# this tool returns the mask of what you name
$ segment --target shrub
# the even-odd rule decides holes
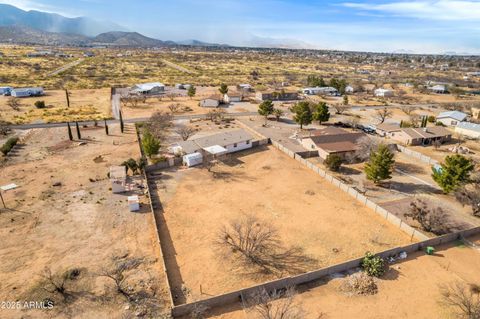
[[[147,157],[151,158],[153,155],[158,154],[160,148],[160,144],[158,140],[147,130],[143,135],[142,144],[142,146]]]
[[[435,116],[431,115],[429,117],[428,115],[427,121],[430,123],[435,123],[435,119],[436,120]]]
[[[379,277],[383,275],[385,271],[385,262],[381,257],[373,255],[372,253],[368,252],[367,252],[361,263],[361,266],[366,273],[370,276],[377,277]]]
[[[45,103],[46,102],[42,101],[38,100],[40,101],[36,101],[34,104],[35,107],[39,109],[42,109],[46,107]]]
[[[11,150],[18,142],[18,137],[12,137],[11,139],[10,137],[0,149],[1,152],[5,155],[7,155]]]
[[[347,277],[343,282],[340,288],[343,292],[349,295],[375,295],[378,291],[378,287],[375,279],[364,272],[360,272]]]
[[[339,156],[335,154],[331,154],[329,155],[328,155],[324,162],[328,169],[335,172],[339,171],[340,168],[342,164],[342,158]]]

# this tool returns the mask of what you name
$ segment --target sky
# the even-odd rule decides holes
[[[480,0],[421,0],[417,1],[393,0],[389,1],[341,0],[330,1],[308,0],[108,0],[18,0],[1,1],[28,10],[32,9],[57,13],[71,17],[82,16],[114,22],[130,30],[163,40],[180,40],[195,39],[207,42],[222,43],[233,45],[251,45],[257,43],[279,43],[309,48],[385,52],[405,51],[417,53],[439,53],[450,52],[480,54]]]

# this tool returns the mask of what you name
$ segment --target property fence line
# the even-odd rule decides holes
[[[199,306],[204,306],[210,309],[232,303],[238,302],[260,290],[264,289],[269,292],[303,284],[318,280],[329,275],[340,273],[359,267],[363,258],[358,258],[338,264],[298,275],[293,276],[271,281],[219,295],[202,300],[185,304],[174,306],[171,313],[175,317],[179,317],[191,314],[193,310],[200,309]],[[421,250],[429,246],[437,246],[443,244],[450,243],[456,240],[475,235],[480,234],[480,227],[470,229],[433,238],[405,246],[394,248],[375,254],[383,258],[387,258],[396,256],[402,252],[411,253]]]
[[[414,238],[418,240],[427,240],[429,237],[415,229],[393,214],[370,200],[365,196],[361,194],[355,189],[344,183],[317,166],[301,157],[301,156],[289,150],[282,145],[275,141],[272,141],[272,145],[292,158],[293,158],[305,166],[318,174],[333,185],[339,188],[365,206],[369,207],[376,213],[398,228],[404,232],[413,239]]]
[[[407,155],[415,158],[421,160],[421,161],[431,165],[434,165],[440,163],[436,160],[432,159],[432,158],[420,153],[409,149],[401,145],[397,144],[397,149],[401,152]]]

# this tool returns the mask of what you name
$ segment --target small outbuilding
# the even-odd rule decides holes
[[[25,97],[40,96],[44,95],[44,91],[42,87],[32,87],[30,88],[23,88],[11,89],[10,94],[11,96],[16,97]]]
[[[200,102],[200,106],[203,107],[211,107],[215,108],[219,106],[220,104],[220,98],[216,96],[210,96],[210,97],[203,99]]]
[[[128,202],[129,210],[132,212],[139,211],[140,209],[140,204],[138,195],[134,195],[132,196],[128,196],[127,200]]]
[[[194,152],[196,153],[187,154],[183,156],[183,164],[189,167],[195,166],[201,164],[203,161],[203,155],[199,152]]]
[[[109,176],[111,184],[112,192],[115,193],[122,193],[126,191],[126,181],[127,177],[126,168],[125,166],[111,166],[109,172]]]
[[[394,94],[393,90],[380,88],[375,90],[374,91],[374,95],[377,97],[392,97]]]

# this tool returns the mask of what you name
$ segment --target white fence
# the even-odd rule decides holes
[[[397,149],[401,152],[407,155],[415,158],[421,160],[421,161],[431,165],[439,164],[437,163],[439,162],[425,155],[415,151],[409,149],[401,145],[398,145],[397,143]]]

